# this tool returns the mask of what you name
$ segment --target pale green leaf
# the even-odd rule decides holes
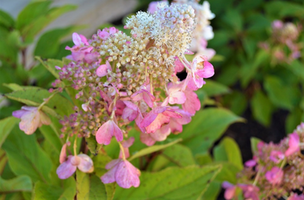
[[[15,124],[20,120],[14,117],[9,117],[1,120],[0,121],[0,148],[15,125]]]

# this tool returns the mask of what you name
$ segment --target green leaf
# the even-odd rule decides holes
[[[268,15],[270,15],[279,19],[289,16],[294,17],[303,17],[304,9],[302,4],[298,4],[293,2],[281,1],[271,1],[273,2],[269,2],[265,5],[265,9]]]
[[[243,167],[241,153],[239,148],[237,144],[232,138],[226,137],[214,148],[213,153],[214,151],[214,157],[215,161],[227,161],[234,164],[236,166],[240,169],[244,168]]]
[[[258,150],[257,145],[261,140],[257,138],[253,137],[251,137],[250,140],[252,153],[259,151]]]
[[[35,184],[33,196],[32,200],[69,200],[74,199],[74,197],[76,194],[76,184],[74,178],[70,177],[70,178],[63,181],[63,183],[62,187],[54,186],[49,185],[41,182],[40,181]]]
[[[0,26],[2,25],[6,27],[6,28],[10,28],[14,27],[15,22],[12,16],[6,12],[0,9]]]
[[[26,191],[31,192],[32,190],[32,182],[30,178],[31,177],[26,176],[22,175],[24,176],[19,176],[15,178],[9,180],[5,180],[0,177],[0,193],[9,193],[13,192]]]
[[[195,158],[198,164],[202,166],[208,164],[212,163],[213,161],[213,160],[210,154],[208,153],[210,152],[205,152],[203,153],[197,154],[196,153]]]
[[[2,145],[11,131],[15,125],[15,124],[20,120],[14,117],[10,117],[0,120],[0,147],[1,149]]]
[[[218,195],[221,190],[221,187],[222,183],[217,181],[212,181],[214,182],[211,182],[205,193],[203,195],[201,199],[204,200],[216,200],[218,199]]]
[[[182,144],[190,148],[194,154],[194,155],[208,151],[208,149],[212,147],[213,143],[218,140],[230,124],[237,122],[243,122],[244,120],[240,117],[237,116],[230,111],[222,108],[209,108],[197,112],[190,123],[184,126],[183,132],[177,136],[170,136],[173,137],[179,137],[183,139]]]
[[[126,189],[118,188],[114,199],[133,199],[140,200],[161,199],[168,200],[172,199],[176,200],[180,199],[195,200],[199,198],[206,190],[209,184],[220,170],[221,166],[216,165],[214,166],[201,167],[195,166],[191,166],[184,168],[168,168],[162,171],[154,173],[143,172],[140,178],[142,182],[138,188],[134,188]]]
[[[201,90],[202,90],[209,96],[213,96],[225,94],[230,92],[230,89],[226,86],[222,84],[215,82],[216,81],[207,80],[205,85],[203,86]]]
[[[8,84],[5,83],[2,85],[12,90],[13,91],[22,90],[23,88],[23,87],[15,83],[6,83]]]
[[[259,90],[255,92],[253,98],[252,96],[251,105],[251,109],[253,113],[254,118],[259,122],[264,125],[267,126],[270,124],[272,111],[273,110],[273,106],[269,99],[267,97],[261,90]]]
[[[100,178],[95,175],[90,175],[86,173],[84,173],[79,170],[77,170],[76,175],[76,179],[77,199],[86,200],[107,200],[107,196],[105,186],[101,181]]]
[[[297,107],[291,111],[288,115],[286,121],[286,133],[292,133],[301,122],[302,120],[303,111],[299,108]]]
[[[28,22],[20,29],[21,31],[22,36],[25,38],[25,42],[29,42],[33,41],[35,35],[39,33],[41,30],[58,17],[63,14],[70,11],[74,10],[78,7],[74,5],[65,5],[61,7],[55,7],[46,10],[47,6],[42,8],[44,9],[43,13],[39,12],[39,16],[37,16],[29,22]],[[21,18],[19,14],[17,22],[21,20]],[[47,4],[46,2],[45,5]]]
[[[136,158],[152,153],[166,148],[181,141],[183,139],[178,139],[176,140],[171,142],[167,144],[161,145],[154,145],[141,150],[136,153],[128,159],[130,161]]]
[[[57,130],[54,130],[53,125],[42,125],[39,129],[40,131],[43,135],[46,140],[51,144],[52,148],[53,149],[59,154],[61,150],[61,148],[63,144],[60,139],[59,136],[59,132],[58,134]]]
[[[33,181],[41,180],[47,183],[50,179],[49,173],[50,173],[52,166],[51,160],[41,148],[38,144],[36,140],[35,135],[27,135],[23,132],[18,129],[20,128],[15,127],[7,138],[3,145],[3,148],[6,152],[11,170],[17,175],[22,175],[26,174],[26,175],[30,176]]]
[[[88,139],[86,136],[85,140],[87,144],[87,146],[90,151],[93,155],[96,155],[97,154],[100,147],[100,146],[97,142],[94,136],[90,135],[90,136]]]
[[[41,88],[33,87],[24,87],[24,89],[15,91],[6,95],[7,98],[18,101],[31,106],[38,106],[47,98],[52,95],[46,90]],[[43,110],[48,113],[53,115],[56,116],[56,113],[63,116],[67,116],[74,112],[73,109],[71,102],[59,94],[57,94],[52,98],[50,99],[42,109]]]
[[[17,29],[21,30],[39,17],[45,14],[48,10],[51,3],[51,1],[36,1],[38,2],[33,2],[27,5],[18,15],[16,25]]]
[[[0,159],[1,157],[0,162],[0,176],[1,176],[4,170],[8,160],[6,156],[6,155],[5,151],[0,148]]]
[[[100,151],[98,155],[93,157],[94,169],[95,174],[99,177],[100,177],[108,171],[108,170],[105,169],[106,164],[108,164],[112,159],[104,152]],[[105,185],[107,196],[107,200],[111,200],[115,197],[114,196],[116,189],[116,183],[111,183]]]
[[[243,25],[243,21],[242,17],[238,11],[237,10],[229,9],[225,14],[222,19],[226,23],[237,32],[241,30]]]
[[[46,60],[48,61],[42,61],[42,59],[40,57],[36,56],[35,58],[39,61],[40,61],[41,64],[57,79],[59,79],[59,75],[58,72],[56,72],[55,66],[63,67],[63,62],[59,60],[51,59]]]
[[[297,60],[295,60],[286,68],[292,71],[296,76],[302,79],[303,82],[304,78],[304,75],[303,64]]]
[[[272,76],[267,76],[265,80],[264,85],[270,100],[276,105],[282,108],[291,109],[296,105],[299,103],[300,94],[297,88],[294,88],[290,86],[284,84],[279,78]]]
[[[40,38],[37,43],[34,53],[35,56],[39,56],[43,58],[54,58],[54,57],[59,50],[60,45],[60,41],[66,36],[70,35],[73,33],[85,27],[83,26],[69,26],[69,27],[53,29],[49,31],[44,33]]]
[[[153,164],[152,169],[152,171],[158,171],[158,170],[163,168],[166,166],[175,166],[184,167],[192,165],[196,164],[195,163],[195,161],[192,155],[192,153],[190,149],[183,145],[179,144],[175,144],[169,147],[168,147],[158,156]]]

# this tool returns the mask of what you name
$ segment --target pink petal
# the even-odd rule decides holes
[[[21,122],[19,124],[19,128],[25,132],[26,134],[30,134],[34,133],[40,124],[40,114],[36,108],[35,110],[31,111],[29,111],[22,116],[21,118]]]
[[[18,111],[13,111],[12,116],[17,117],[15,118],[20,118],[25,114],[28,112],[24,110],[16,110]]]
[[[299,151],[300,151],[300,142],[299,135],[297,133],[293,133],[289,135],[289,148],[286,150],[285,155],[285,156],[289,156]]]
[[[61,163],[65,162],[67,156],[66,155],[66,148],[67,144],[66,143],[62,146],[59,158],[59,162]]]
[[[187,98],[185,102],[182,106],[183,110],[184,110],[193,115],[197,112],[196,111],[200,110],[201,106],[200,100],[198,99],[197,94],[193,91],[189,90],[185,90],[184,92],[186,97],[187,97]]]
[[[169,103],[172,104],[181,104],[185,103],[186,99],[186,97],[184,93],[185,92],[177,91],[175,92],[170,93],[169,99]]]
[[[281,168],[274,166],[271,170],[266,172],[265,176],[268,181],[273,184],[280,184],[283,178],[284,173]]]
[[[110,144],[112,136],[113,136],[114,132],[114,122],[112,120],[108,120],[110,121],[105,122],[98,130],[96,134],[96,139],[99,144],[103,144],[106,145]]]
[[[40,116],[40,120],[42,124],[46,125],[50,125],[51,124],[51,120],[44,112],[40,111],[39,110]]]
[[[213,76],[214,74],[214,68],[212,64],[207,61],[204,61],[204,62],[203,66],[204,65],[202,70],[198,70],[198,75],[203,78],[209,78]]]
[[[164,141],[171,132],[170,126],[168,125],[164,125],[159,129],[154,132],[155,133],[150,133],[151,136],[154,140],[159,141]]]
[[[71,160],[71,158],[74,156],[69,156],[67,161],[64,162],[60,164],[56,171],[57,174],[60,179],[66,179],[70,177],[76,170],[76,166],[72,165]]]
[[[93,166],[93,162],[91,158],[88,155],[84,154],[78,154],[80,155],[76,155],[80,158],[80,162],[78,166],[77,166],[79,170],[83,172],[87,172],[91,171]]]
[[[107,69],[107,65],[105,64],[101,65],[96,69],[96,74],[98,77],[102,77],[107,75],[108,74]]]
[[[115,159],[113,160],[108,163],[107,164],[105,167],[105,169],[109,169],[108,170],[113,168],[119,164],[120,161],[121,163],[121,159]]]
[[[140,171],[132,165],[129,161],[125,160],[123,160],[118,166],[118,167],[115,174],[115,179],[118,185],[123,188],[129,188],[133,186],[136,187],[138,187],[140,183],[139,177],[140,173]]]
[[[117,170],[117,167],[115,167],[113,168],[106,173],[101,177],[101,181],[105,184],[111,183],[115,182],[115,174]]]
[[[81,40],[81,38],[78,33],[74,32],[72,35],[73,41],[76,46],[79,46],[83,44]]]
[[[145,145],[150,146],[154,145],[154,144],[156,141],[151,135],[143,132],[140,134],[140,139],[142,143],[147,144]]]

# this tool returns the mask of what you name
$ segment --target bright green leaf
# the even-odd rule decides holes
[[[222,84],[215,82],[216,81],[207,80],[205,85],[203,86],[201,90],[203,90],[209,97],[212,96],[220,95],[225,94],[230,92],[230,89],[226,86]]]
[[[19,176],[17,177],[9,180],[5,180],[0,177],[0,193],[8,193],[22,191],[29,191],[29,193],[32,189],[32,182],[30,178],[31,177],[25,176]]]
[[[257,152],[257,150],[258,152],[257,145],[261,140],[257,138],[253,137],[251,137],[250,140],[252,153]]]
[[[197,112],[190,123],[184,126],[183,133],[176,136],[170,136],[173,137],[178,137],[184,139],[181,143],[190,148],[194,154],[194,155],[208,151],[208,149],[212,147],[213,143],[218,140],[230,124],[237,122],[243,122],[244,120],[234,114],[230,111],[222,108],[209,108]]]
[[[181,141],[183,139],[178,139],[176,140],[171,142],[167,144],[161,145],[154,145],[141,150],[136,153],[128,159],[130,161],[136,158],[152,153],[166,148]]]
[[[76,175],[76,181],[77,195],[77,199],[86,200],[107,200],[107,196],[105,186],[101,181],[100,178],[95,175],[91,175],[86,173],[80,172],[82,171],[77,170]]]
[[[134,188],[126,189],[118,188],[114,199],[125,199],[148,200],[152,199],[177,200],[185,200],[183,199],[191,200],[195,200],[199,198],[206,190],[209,184],[220,170],[222,166],[215,165],[206,167],[191,166],[183,168],[168,168],[159,172],[154,173],[144,172],[142,173],[140,178],[141,182],[140,186],[138,188]]]
[[[57,79],[59,79],[59,75],[57,71],[56,73],[55,65],[56,66],[62,67],[63,66],[63,62],[59,60],[51,59],[46,60],[48,61],[42,61],[42,59],[40,57],[36,56],[35,58],[39,61],[40,61],[41,64]]]
[[[15,22],[12,16],[5,12],[6,11],[0,10],[0,25],[2,25],[8,28],[12,28],[14,26]]]
[[[236,166],[240,169],[244,168],[243,167],[241,153],[239,148],[237,144],[232,138],[226,137],[214,148],[213,153],[214,151],[214,157],[215,161],[227,161],[234,164]]]

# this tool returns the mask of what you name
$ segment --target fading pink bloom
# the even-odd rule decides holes
[[[167,98],[169,103],[172,104],[181,104],[185,103],[186,99],[186,96],[182,90],[183,88],[183,84],[175,84],[170,82],[167,87],[168,89],[168,96]]]
[[[125,108],[126,108],[126,103],[125,105],[124,101],[120,100],[117,100],[115,108],[116,108],[115,113],[116,116],[122,116]]]
[[[188,81],[188,88],[194,90],[195,90],[202,87],[205,83],[204,78],[209,78],[213,76],[214,74],[214,69],[212,64],[207,61],[208,60],[199,55],[194,58],[191,65],[191,72],[189,72],[187,77]]]
[[[183,110],[184,110],[193,115],[198,111],[200,110],[201,106],[200,100],[198,98],[197,94],[193,91],[189,89],[183,90],[186,97],[186,100],[182,106]]]
[[[14,117],[22,119],[20,120],[19,126],[20,130],[24,131],[25,133],[29,135],[34,133],[35,132],[37,128],[42,126],[42,124],[46,125],[50,125],[51,124],[51,120],[50,119],[45,113],[40,110],[38,110],[38,107],[22,106],[21,110],[14,111],[12,114]]]
[[[59,159],[60,164],[61,163],[63,163],[65,161],[67,156],[66,155],[66,149],[67,143],[66,143],[62,146]]]
[[[284,153],[283,153],[279,151],[273,150],[270,155],[269,159],[276,163],[278,163],[285,158],[285,157]]]
[[[155,97],[146,89],[144,89],[144,88],[136,92],[131,96],[132,100],[136,102],[142,100],[150,107],[152,108],[153,106],[153,102],[155,101]]]
[[[109,73],[107,72],[112,70],[111,67],[110,63],[107,61],[106,60],[106,64],[100,65],[96,70],[96,74],[98,77],[102,77],[107,75]]]
[[[57,174],[60,179],[66,179],[70,177],[76,170],[77,168],[81,171],[87,173],[93,172],[94,168],[92,159],[88,156],[84,154],[80,154],[76,156],[68,156],[68,159],[60,164],[56,171]]]
[[[276,20],[272,22],[272,28],[275,29],[282,29],[284,25],[282,21],[280,20]]]
[[[154,145],[156,141],[164,141],[171,132],[170,126],[169,125],[165,125],[163,126],[154,132],[152,133],[141,133],[140,138],[141,141],[148,146],[150,146]]]
[[[106,145],[110,144],[111,140],[112,137],[115,136],[118,142],[123,140],[123,134],[121,130],[113,120],[109,120],[103,124],[98,130],[96,134],[96,139],[99,144],[103,144]]]
[[[304,200],[304,195],[303,194],[299,195],[297,194],[293,194],[286,200]]]
[[[185,67],[183,63],[182,63],[178,57],[175,57],[174,63],[175,67],[174,70],[175,68],[175,73],[178,73],[183,71]]]
[[[274,166],[271,170],[266,172],[265,176],[268,181],[273,184],[280,184],[282,181],[284,173],[283,173],[282,169],[279,169],[281,168]]]
[[[89,45],[86,38],[84,36],[77,33],[73,33],[72,37],[75,45],[72,47],[68,47],[68,46],[64,49],[69,50],[72,52],[72,55],[66,57],[71,60],[78,61],[84,59],[90,63],[96,60],[98,56],[98,52],[97,55],[95,51],[95,53],[90,53],[93,48],[94,47],[87,46]]]
[[[299,135],[295,132],[289,135],[289,140],[288,145],[289,143],[289,148],[286,150],[285,155],[285,156],[289,156],[295,153],[300,151],[300,142]]]
[[[244,196],[247,199],[256,200],[260,200],[258,195],[259,189],[259,188],[253,185],[239,184],[237,185],[243,190]]]
[[[174,118],[176,117],[171,118],[169,124],[168,124],[170,128],[170,132],[174,133],[175,134],[182,132],[183,128],[182,125],[188,124],[191,120],[191,118],[192,114],[184,110],[180,109],[175,109],[175,112],[179,114],[182,117]]]
[[[130,101],[123,101],[126,106],[123,111],[122,114],[122,118],[125,119],[129,120],[130,122],[136,119],[139,113],[139,109],[137,105],[136,105]]]
[[[109,170],[109,171],[102,176],[101,179],[104,184],[112,183],[116,181],[119,186],[123,188],[129,188],[133,186],[138,187],[140,183],[139,177],[140,175],[140,171],[132,165],[129,161],[121,159],[116,159],[107,164],[105,168]]]
[[[141,123],[141,126],[146,128],[147,133],[151,133],[154,132],[162,126],[163,124],[168,123],[169,123],[171,117],[174,118],[182,118],[181,114],[177,112],[176,108],[178,108],[179,107],[160,106],[152,109],[144,118]]]
[[[98,30],[97,33],[97,34],[102,40],[106,40],[110,37],[110,33],[108,31],[104,30],[100,31],[102,30]]]
[[[109,32],[112,36],[113,35],[119,31],[116,27],[111,27],[109,28]]]
[[[159,2],[160,1],[154,1],[150,2],[150,3],[147,10],[149,12],[152,14],[157,10],[157,6]]]
[[[130,155],[129,151],[129,147],[134,143],[134,137],[130,137],[128,140],[122,141],[122,145],[124,150],[125,158],[125,159],[129,157]],[[123,158],[122,150],[121,152],[120,150],[119,158]]]
[[[227,199],[228,200],[233,198],[235,194],[236,188],[236,186],[226,181],[225,180],[222,184],[222,186],[225,190],[224,196],[226,200]]]

